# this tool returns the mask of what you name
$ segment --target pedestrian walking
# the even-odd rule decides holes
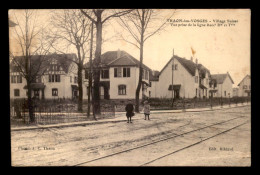
[[[128,120],[127,123],[130,123],[128,122],[132,123],[131,119],[132,117],[133,115],[134,117],[134,111],[133,113],[134,108],[133,104],[129,103],[128,103],[125,108],[127,120]]]
[[[145,121],[147,116],[149,121],[150,119],[149,117],[150,113],[150,105],[148,101],[145,101],[144,104],[144,109]]]

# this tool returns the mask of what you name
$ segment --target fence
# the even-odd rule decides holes
[[[87,115],[86,111],[82,112],[77,112],[77,104],[69,103],[65,103],[49,101],[40,101],[36,102],[34,101],[32,106],[34,121],[35,124],[39,124],[44,125],[50,124],[65,123],[76,122],[92,120],[93,118],[92,116],[88,118]],[[26,100],[17,100],[11,102],[10,107],[11,108],[10,113],[11,125],[13,126],[28,125],[30,122],[28,105]],[[114,117],[115,115],[114,106],[110,105],[106,105],[106,107],[105,108],[101,107],[101,115],[96,116],[97,119],[104,118]]]

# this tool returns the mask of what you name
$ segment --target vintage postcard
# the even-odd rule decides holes
[[[11,165],[15,167],[42,166],[191,166],[238,166],[247,167],[251,166],[251,72],[250,67],[251,9],[36,9],[10,9],[8,13],[9,29],[9,48],[11,155]]]

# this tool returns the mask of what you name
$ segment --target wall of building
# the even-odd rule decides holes
[[[194,97],[196,92],[195,89],[198,88],[198,82],[196,85],[194,76],[191,75],[178,61],[179,60],[174,59],[174,64],[177,64],[178,66],[177,70],[174,70],[173,75],[173,84],[175,85],[179,84],[181,85],[180,92],[180,97],[190,98]],[[170,84],[171,86],[172,82],[172,62],[170,62],[165,68],[159,77],[159,81],[157,82],[152,82],[152,88],[151,86],[152,92],[152,97],[161,98],[172,98],[172,91],[168,90]],[[196,75],[198,75],[198,73],[196,70]]]
[[[25,78],[22,78],[22,83],[11,83],[11,76],[10,78],[10,98],[12,99],[23,98],[27,98],[26,91],[26,89],[24,89],[25,84],[26,86],[26,82]],[[19,89],[19,96],[14,96],[14,91],[15,89]],[[13,75],[20,75],[17,73],[11,73],[10,76]]]
[[[248,96],[248,93],[245,92],[245,90],[251,90],[251,78],[248,76],[244,78],[244,79],[240,84],[238,88],[238,96],[243,97]],[[247,86],[245,89],[244,86]]]
[[[130,67],[130,77],[114,77],[114,68],[116,67],[112,67],[109,69],[110,85],[110,99],[133,99],[135,98],[135,94],[138,83],[139,75],[139,68],[137,67]],[[126,95],[119,95],[118,92],[118,86],[120,85],[126,85]],[[140,100],[142,97],[142,90],[140,90]]]
[[[230,93],[230,97],[233,97],[233,93],[232,82],[228,76],[227,76],[223,82],[222,84],[217,84],[217,89],[218,89],[217,93],[217,97],[219,97],[228,98]],[[226,90],[226,94],[225,96],[225,92]]]

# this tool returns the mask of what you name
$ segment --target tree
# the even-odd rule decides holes
[[[133,10],[122,10],[118,11],[112,10],[96,9],[90,10],[83,10],[81,9],[82,14],[94,23],[96,28],[96,43],[95,58],[93,61],[93,68],[94,66],[93,75],[94,73],[93,95],[94,107],[95,111],[92,111],[99,115],[100,113],[100,98],[99,89],[100,75],[100,71],[99,67],[101,62],[102,39],[102,35],[103,25],[104,23],[112,18],[119,17],[127,14],[131,12]]]
[[[136,102],[135,111],[139,113],[139,96],[141,88],[142,82],[143,68],[143,57],[144,47],[145,41],[154,35],[158,33],[163,30],[167,21],[161,22],[157,22],[163,20],[157,17],[161,16],[159,15],[160,11],[151,9],[136,9],[125,15],[121,17],[119,17],[119,23],[130,35],[127,40],[123,35],[121,35],[121,39],[133,45],[140,50],[139,78],[138,85],[136,91]],[[169,15],[169,18],[173,15],[175,11],[174,11],[170,17]]]
[[[10,50],[9,54],[11,63],[11,67],[15,72],[19,72],[20,75],[25,78],[28,91],[28,99],[27,99],[29,111],[30,122],[34,122],[35,120],[33,113],[33,103],[31,94],[32,92],[32,83],[35,82],[36,78],[44,74],[45,69],[48,64],[48,60],[46,57],[49,52],[50,46],[46,43],[44,39],[45,27],[39,24],[38,16],[37,11],[33,10],[23,10],[21,11],[13,11],[8,14],[13,18],[13,19],[17,26],[12,29],[12,33],[10,29],[9,40],[10,38]],[[16,12],[20,14],[17,17]]]
[[[85,17],[79,10],[75,10],[71,9],[69,10],[54,10],[51,20],[52,29],[50,34],[48,35],[48,39],[55,39],[55,43],[51,45],[56,51],[66,54],[63,50],[71,47],[75,48],[77,52],[77,59],[70,60],[76,64],[78,69],[77,73],[78,77],[78,88],[79,92],[78,105],[78,111],[82,111],[83,101],[83,79],[82,75],[84,63],[86,58],[86,55],[88,51],[87,46],[89,43],[90,29],[91,25],[91,21],[85,18]]]

